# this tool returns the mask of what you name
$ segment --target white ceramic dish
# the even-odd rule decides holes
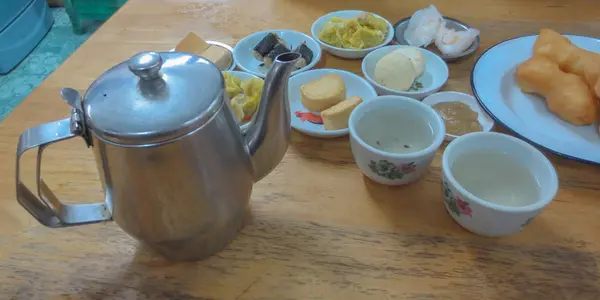
[[[379,95],[396,95],[409,97],[420,100],[435,92],[439,91],[447,81],[449,76],[449,70],[445,61],[437,55],[427,49],[418,48],[425,57],[426,64],[424,73],[414,81],[422,83],[422,88],[417,91],[400,91],[387,88],[376,82],[374,76],[376,63],[386,55],[398,49],[411,46],[397,45],[380,48],[370,53],[363,59],[362,66],[362,71],[365,77],[375,88]]]
[[[401,185],[413,182],[422,177],[428,170],[437,150],[443,142],[445,133],[445,127],[442,119],[432,108],[411,98],[400,96],[379,96],[370,101],[361,103],[351,114],[349,122],[350,128],[350,140],[352,152],[357,165],[364,175],[379,183],[389,185]],[[389,147],[401,149],[413,147],[417,151],[403,153],[383,151]],[[411,134],[420,137],[421,130],[416,128],[422,128],[431,136],[430,140],[426,139],[417,141],[418,138],[407,136]],[[408,128],[407,132],[399,128]]]
[[[236,63],[233,54],[233,48],[230,46],[226,44],[220,42],[214,41],[205,41],[210,45],[214,45],[222,47],[228,50],[230,54],[232,57],[232,62],[227,71],[233,71],[236,67]],[[172,50],[168,50],[171,52],[175,51],[175,49],[170,49]]]
[[[443,55],[437,48],[434,43],[425,48],[430,49],[430,50],[438,55],[448,62],[452,62],[463,58],[471,55],[479,48],[480,42],[480,36],[478,35],[474,42],[470,46],[467,50],[457,55]],[[394,39],[398,44],[402,45],[406,45],[408,44],[404,38],[404,32],[407,27],[410,20],[410,16],[399,21],[394,25],[395,33]],[[472,27],[456,19],[444,16],[443,18],[447,23],[447,27],[454,30],[459,31],[465,31]]]
[[[364,12],[359,10],[345,10],[341,11],[337,11],[329,13],[321,17],[314,22],[311,29],[312,36],[321,46],[325,50],[333,55],[344,58],[353,59],[357,59],[365,57],[367,54],[376,49],[384,46],[390,43],[394,36],[394,29],[391,23],[384,18],[376,14],[373,15],[384,20],[388,25],[388,31],[383,43],[377,46],[359,50],[334,47],[319,40],[318,35],[322,30],[326,24],[332,17],[349,18],[353,18]]]
[[[471,78],[471,85],[474,95],[481,105],[496,122],[503,125],[521,137],[558,155],[571,159],[593,164],[600,164],[600,138],[597,125],[583,126],[575,126],[559,118],[548,110],[546,103],[542,97],[523,93],[518,86],[514,77],[516,67],[532,56],[532,47],[538,35],[533,35],[514,38],[500,43],[492,47],[480,56],[472,71]],[[600,53],[600,40],[583,36],[565,35],[576,45],[587,50]]]
[[[452,91],[445,92],[441,92],[432,94],[425,98],[422,102],[432,107],[438,103],[459,101],[467,105],[474,111],[478,114],[478,121],[482,128],[482,131],[487,132],[491,131],[494,125],[494,121],[481,107],[473,96],[464,93]],[[452,134],[446,133],[445,140],[449,141],[454,140],[457,136]]]
[[[263,79],[259,77],[250,73],[245,72],[241,71],[224,71],[226,72],[237,77],[242,81],[248,80],[248,79],[252,78],[256,78]],[[243,132],[245,132],[249,126],[251,122],[252,121],[249,121],[245,122],[241,122],[240,124],[240,128],[241,128]],[[256,111],[255,114],[253,115],[256,115]]]
[[[319,45],[314,39],[303,33],[291,30],[270,30],[266,31],[256,32],[244,38],[237,43],[233,49],[233,56],[236,63],[239,68],[244,71],[255,75],[264,78],[269,69],[265,66],[261,66],[262,62],[258,60],[253,56],[252,51],[256,45],[263,39],[265,35],[271,32],[275,33],[287,43],[291,50],[304,42],[313,51],[313,60],[306,66],[292,72],[292,76],[299,73],[313,68],[320,60],[322,51]]]
[[[342,77],[346,85],[346,98],[353,96],[358,96],[362,98],[364,103],[370,101],[377,96],[376,92],[371,85],[358,75],[346,71],[335,69],[316,69],[301,73],[290,78],[288,88],[291,116],[292,120],[291,124],[294,129],[307,135],[323,138],[333,138],[347,135],[350,129],[332,130],[325,130],[322,124],[314,124],[307,121],[302,122],[295,112],[309,112],[302,104],[301,99],[301,91],[300,89],[302,85],[332,73],[336,74]]]
[[[558,190],[558,177],[552,164],[543,154],[534,147],[519,139],[505,134],[490,132],[478,132],[464,135],[459,137],[447,146],[442,157],[442,182],[444,193],[444,201],[447,211],[456,222],[467,230],[480,235],[496,237],[508,235],[518,232],[532,221],[554,198]],[[486,201],[476,196],[464,188],[454,175],[452,167],[457,158],[463,155],[468,155],[477,151],[499,151],[517,161],[531,172],[538,184],[537,198],[532,200],[530,204],[523,206],[508,206]],[[506,191],[520,190],[510,186],[506,186]],[[494,172],[494,170],[481,170],[484,171]],[[492,187],[496,190],[501,187]],[[485,182],[481,184],[487,186]]]

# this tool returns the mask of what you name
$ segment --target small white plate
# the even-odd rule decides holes
[[[316,69],[301,73],[289,79],[288,94],[290,105],[290,109],[292,121],[291,126],[298,131],[311,136],[323,138],[333,138],[347,135],[350,129],[330,130],[325,130],[322,124],[314,124],[307,121],[302,122],[295,114],[297,111],[304,112],[310,112],[303,105],[301,101],[301,86],[305,84],[329,74],[337,74],[344,80],[346,87],[346,98],[354,96],[359,96],[365,101],[369,101],[376,97],[377,93],[369,83],[359,76],[353,73],[336,69]]]
[[[448,91],[446,92],[441,92],[432,94],[424,99],[423,98],[423,103],[432,107],[438,103],[458,101],[468,105],[470,108],[478,114],[478,121],[482,128],[482,131],[487,132],[491,131],[494,125],[494,121],[481,107],[473,96],[464,93],[452,91]],[[449,141],[453,140],[458,136],[446,133],[445,140]]]
[[[269,30],[267,31],[256,32],[244,38],[237,43],[233,49],[233,56],[236,63],[240,69],[260,77],[265,78],[269,68],[261,66],[262,62],[256,59],[252,52],[255,46],[269,33],[275,33],[282,39],[283,39],[292,50],[303,42],[306,42],[307,47],[311,49],[313,53],[313,59],[308,65],[291,73],[292,76],[299,73],[313,68],[319,61],[321,57],[321,49],[318,44],[314,39],[303,33],[290,30]]]
[[[566,158],[592,164],[600,164],[600,138],[597,124],[586,126],[576,126],[564,121],[548,110],[547,105],[542,97],[523,93],[516,82],[515,77],[516,67],[533,55],[533,47],[537,35],[519,37],[504,41],[490,48],[480,56],[473,68],[471,75],[471,85],[474,95],[481,105],[498,123],[503,125],[522,138],[556,154]],[[590,37],[571,35],[563,35],[571,40],[573,44],[589,51],[600,53],[600,40]]]
[[[449,71],[448,66],[444,60],[439,56],[428,50],[420,48],[416,48],[425,56],[425,70],[423,74],[414,81],[422,83],[422,88],[417,91],[400,91],[387,88],[376,82],[374,76],[376,63],[386,55],[398,49],[411,46],[397,45],[380,48],[370,53],[363,59],[362,66],[362,71],[365,77],[375,88],[379,95],[397,95],[409,97],[420,100],[435,92],[439,91],[449,78]]]
[[[263,79],[259,77],[250,73],[241,71],[224,71],[238,78],[242,81],[248,80],[248,79],[252,78],[256,78]],[[243,132],[245,132],[249,126],[251,122],[252,121],[248,121],[246,122],[242,122],[240,123],[240,127]],[[256,115],[256,111],[253,116]]]
[[[364,11],[356,10],[344,10],[342,11],[336,11],[325,15],[316,20],[312,25],[311,32],[314,39],[327,51],[333,55],[344,58],[353,59],[363,58],[372,51],[376,49],[384,46],[390,43],[394,36],[394,29],[391,23],[384,18],[376,14],[372,13],[374,16],[384,20],[388,25],[388,31],[384,40],[380,45],[373,47],[359,50],[334,47],[319,40],[318,35],[323,29],[328,21],[333,17],[338,17],[347,19],[356,17],[360,14],[364,13]]]

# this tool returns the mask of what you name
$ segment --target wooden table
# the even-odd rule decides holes
[[[2,123],[0,134],[0,261],[0,299],[600,299],[600,183],[599,168],[550,156],[559,173],[560,190],[554,202],[520,234],[496,239],[479,237],[463,230],[448,216],[442,203],[440,181],[440,151],[427,177],[410,186],[393,188],[375,184],[364,178],[354,164],[347,139],[321,140],[294,133],[289,151],[279,167],[255,187],[251,203],[253,218],[238,237],[227,249],[204,261],[195,263],[170,263],[144,249],[112,223],[56,230],[40,226],[16,203],[14,179],[15,152],[18,136],[26,128],[68,116],[69,108],[59,96],[59,88],[68,86],[84,91],[104,70],[142,50],[169,50],[190,30],[206,38],[232,44],[254,31],[278,28],[288,28],[309,33],[313,20],[329,11],[358,8],[375,12],[394,22],[429,4],[425,1],[365,0],[212,0],[193,2],[189,0],[131,0],[46,80]],[[469,92],[469,74],[475,59],[488,47],[510,37],[535,33],[542,27],[583,35],[597,35],[600,31],[600,5],[594,0],[439,0],[436,4],[445,15],[460,19],[482,31],[481,48],[473,57],[450,66],[450,79],[444,89]],[[44,169],[49,184],[63,199],[95,202],[103,199],[92,155],[79,139],[54,146],[47,151]],[[360,74],[360,61],[348,61],[326,55],[324,65],[331,68],[342,68]],[[28,179],[33,176],[32,154],[26,161]]]

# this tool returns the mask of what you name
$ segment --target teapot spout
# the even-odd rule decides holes
[[[290,141],[291,131],[291,120],[290,107],[288,99],[288,83],[291,73],[295,69],[295,65],[301,56],[300,53],[290,52],[279,55],[275,60],[265,79],[261,100],[255,117],[245,134],[245,139],[252,162],[254,170],[254,182],[258,181],[267,175],[279,164],[287,150]]]

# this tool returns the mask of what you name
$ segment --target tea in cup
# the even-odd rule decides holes
[[[444,139],[445,133],[445,127],[442,119],[431,107],[411,98],[400,96],[381,96],[360,104],[351,114],[349,120],[350,142],[353,155],[358,166],[365,176],[381,184],[394,185],[400,185],[409,183],[419,179],[427,170]]]
[[[533,220],[554,198],[558,189],[558,180],[556,172],[550,161],[534,147],[519,139],[505,134],[490,132],[475,132],[458,137],[446,147],[442,157],[442,180],[444,203],[448,212],[456,222],[471,232],[486,236],[503,236],[518,232]]]

